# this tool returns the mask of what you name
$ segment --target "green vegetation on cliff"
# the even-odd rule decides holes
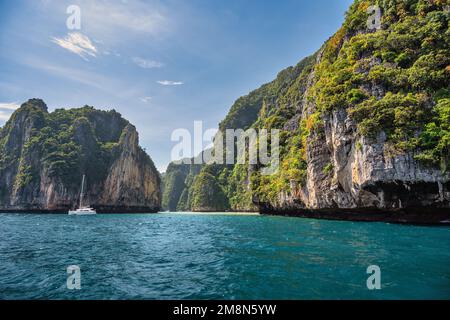
[[[301,104],[307,87],[308,79],[315,61],[316,54],[303,60],[294,67],[286,69],[279,73],[276,80],[256,90],[245,97],[238,100],[225,120],[220,126],[221,130],[230,129],[279,129],[281,134],[280,141],[281,146],[280,155],[282,159],[281,168],[274,176],[262,176],[256,167],[249,170],[252,166],[246,165],[222,166],[213,177],[224,192],[228,201],[230,210],[237,211],[257,211],[258,209],[253,202],[255,196],[260,197],[260,200],[271,199],[277,196],[279,192],[288,188],[291,180],[303,181],[306,175],[306,163],[301,155],[304,151],[301,143],[299,122],[296,116],[297,106]],[[238,102],[256,96],[260,97],[255,108],[256,120],[252,123],[244,127],[234,127],[228,124],[239,124],[243,122],[234,119],[241,113],[247,114],[246,105]],[[194,196],[202,197],[195,192],[203,190],[199,188],[193,191]],[[214,207],[214,203],[210,203],[209,207]],[[209,170],[209,165],[202,170]]]
[[[88,175],[90,185],[94,190],[97,186],[96,195],[102,194],[103,184],[110,173],[111,165],[127,150],[135,153],[136,159],[153,173],[157,172],[152,161],[138,145],[137,152],[132,151],[137,143],[137,134],[134,127],[116,111],[101,111],[89,106],[73,109],[58,109],[53,112],[49,113],[44,102],[38,99],[31,99],[25,103],[15,112],[0,131],[0,205],[20,205],[19,202],[32,206],[38,203],[38,197],[43,198],[42,192],[55,193],[65,199],[50,199],[58,205],[59,201],[67,201],[70,206],[70,197],[77,197],[79,193],[80,177],[84,174]],[[55,188],[59,190],[44,190],[41,188]],[[135,140],[125,141],[129,138],[136,136]],[[119,179],[124,179],[125,171]],[[141,195],[136,195],[141,199],[145,198]],[[155,183],[159,185],[159,177]],[[154,207],[160,207],[156,202]]]
[[[275,202],[284,194],[290,194],[305,186],[307,179],[307,158],[308,140],[312,133],[323,136],[325,119],[334,112],[344,110],[357,127],[356,136],[374,140],[382,131],[386,137],[386,149],[393,155],[412,153],[415,159],[424,165],[434,167],[440,166],[444,172],[450,168],[450,13],[443,8],[450,3],[445,0],[356,0],[347,12],[344,24],[323,46],[316,54],[303,60],[296,66],[282,71],[274,81],[238,99],[220,125],[220,129],[281,129],[280,171],[270,176],[261,175],[258,165],[214,166],[213,175],[211,166],[205,165],[200,174],[183,194],[194,200],[197,207],[213,208],[218,200],[217,211],[227,206],[231,210],[258,210],[254,202]],[[369,18],[368,7],[377,4],[382,10],[381,30],[368,30],[367,23]],[[326,163],[320,173],[327,176],[334,171],[333,163]],[[211,187],[218,192],[217,197],[210,195]],[[356,143],[356,149],[361,149],[361,144]]]
[[[229,209],[228,202],[221,185],[218,182],[212,172],[208,172],[208,170],[203,170],[196,178],[192,186],[192,194],[191,209],[194,211],[225,211]]]
[[[181,196],[183,192],[186,188],[185,182],[190,170],[189,166],[187,165],[171,163],[168,167],[166,172],[164,176],[164,189],[162,197],[162,206],[164,210],[172,211],[176,211]]]
[[[400,153],[416,151],[416,158],[434,164],[442,163],[443,168],[449,167],[450,146],[448,142],[450,137],[444,125],[450,97],[450,38],[449,19],[450,13],[443,10],[448,1],[409,0],[407,1],[355,1],[347,14],[347,19],[343,26],[324,46],[323,59],[315,68],[317,80],[311,90],[311,97],[321,112],[325,113],[338,108],[346,108],[358,125],[359,133],[364,136],[373,136],[382,131],[386,134],[393,152]],[[382,29],[375,32],[366,32],[367,8],[373,4],[378,4],[382,11]]]
[[[49,176],[56,176],[66,184],[72,184],[79,185],[79,178],[82,172],[88,175],[92,181],[97,181],[106,177],[108,165],[112,160],[122,132],[128,122],[122,118],[120,114],[114,111],[100,111],[88,106],[82,108],[69,110],[59,109],[49,114],[45,105],[41,100],[32,99],[22,105],[5,125],[0,136],[0,171],[11,166],[15,162],[19,163],[19,173],[14,184],[17,188],[25,185],[34,179],[39,179],[37,169],[22,165],[27,162],[22,160],[38,155]],[[20,132],[24,125],[26,137]],[[12,127],[14,123],[19,123],[19,127]],[[21,150],[22,142],[25,144]]]
[[[202,165],[186,164],[179,162],[170,163],[164,176],[163,185],[162,206],[163,210],[170,211],[191,211],[192,195],[192,185],[196,177],[200,172]],[[189,160],[193,163],[193,158]]]

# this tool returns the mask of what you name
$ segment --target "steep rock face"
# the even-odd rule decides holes
[[[191,169],[188,175],[183,175],[185,183],[174,183],[174,178],[180,176],[182,164],[172,163],[168,170],[165,183],[165,198],[177,201],[176,211],[223,211],[254,212],[258,211],[258,206],[252,203],[252,192],[250,184],[250,176],[253,169],[248,165],[202,165],[196,164],[184,165]],[[236,100],[227,116],[219,125],[219,129],[224,132],[228,129],[245,129],[261,126],[261,116],[267,116],[272,124],[280,124],[283,117],[295,117],[295,103],[302,98],[306,86],[304,85],[315,58],[314,55],[299,62],[296,66],[287,68],[279,73],[275,80],[251,92],[247,95]],[[217,198],[211,194],[211,189],[207,187],[200,187],[201,182],[197,182],[196,179],[201,179],[218,192]],[[273,114],[272,109],[278,108],[280,114]],[[298,121],[292,121],[292,127],[298,127]],[[177,197],[179,188],[183,189],[181,196]],[[211,179],[203,179],[206,175]],[[190,163],[196,163],[193,158]],[[195,199],[199,200],[194,204]],[[163,204],[168,202],[163,200]]]
[[[187,159],[170,163],[165,174],[164,181],[162,203],[162,208],[165,210],[175,212],[192,211],[193,191],[193,184],[203,167],[203,164],[196,164],[199,159],[191,158],[192,159]]]
[[[355,0],[348,11],[342,28],[326,42],[316,54],[303,60],[295,67],[286,69],[272,82],[237,100],[220,126],[220,130],[233,129],[281,129],[280,167],[277,173],[267,177],[261,174],[259,165],[205,165],[201,171],[213,174],[205,183],[214,185],[220,194],[225,194],[230,210],[252,210],[256,206],[262,213],[295,215],[321,218],[363,220],[378,220],[398,222],[437,223],[450,220],[450,98],[449,13],[445,6],[446,1]],[[367,25],[370,5],[378,5],[382,12],[380,29],[370,29]],[[208,201],[211,188],[201,188],[195,180],[196,192],[188,192],[193,196]],[[214,209],[215,203],[205,203],[208,210]]]
[[[65,211],[78,205],[82,175],[86,173],[87,179],[86,202],[101,212],[157,212],[160,207],[160,177],[151,160],[139,146],[138,135],[135,128],[114,111],[99,111],[89,107],[67,110],[59,109],[52,113],[48,113],[44,101],[32,99],[22,105],[0,131],[0,211],[33,211],[52,212]]]
[[[191,210],[195,212],[213,212],[217,211],[222,212],[229,210],[229,205],[226,197],[221,186],[217,181],[213,174],[207,171],[202,171],[196,178],[194,182],[192,187],[191,206]]]
[[[261,199],[260,194],[254,199],[264,213],[353,220],[378,220],[396,222],[431,223],[450,222],[450,197],[449,148],[445,138],[448,126],[449,102],[448,98],[449,70],[445,67],[450,61],[449,57],[430,61],[424,69],[421,61],[430,57],[429,52],[438,57],[441,48],[448,48],[448,43],[436,34],[429,34],[430,27],[448,29],[449,16],[441,11],[442,6],[413,0],[406,8],[404,3],[383,4],[386,12],[384,30],[372,34],[366,30],[348,27],[356,15],[364,16],[364,10],[371,1],[355,1],[344,26],[319,52],[314,68],[311,73],[302,103],[298,106],[295,121],[310,123],[309,128],[303,129],[306,170],[306,180],[291,179],[289,187],[271,199]],[[360,49],[359,56],[350,61],[348,54],[367,39],[376,39],[380,42],[372,48]],[[333,80],[345,74],[338,69],[331,74],[334,65],[341,69],[348,67],[354,74],[347,74],[350,80]],[[389,42],[399,37],[397,29],[409,40],[401,44]],[[414,48],[425,38],[427,42],[433,39],[433,47]],[[395,51],[401,49],[407,51],[411,55],[409,63],[403,63],[404,53]],[[392,10],[396,6],[405,10],[399,15],[393,15]],[[414,22],[420,31],[413,35],[411,26]],[[387,58],[387,53],[380,59],[378,50],[389,53],[392,58]],[[430,145],[429,127],[435,129]],[[430,82],[425,73],[432,74]],[[395,62],[387,62],[396,56]]]
[[[134,210],[145,211],[149,208],[153,211],[159,211],[160,196],[160,178],[158,173],[155,169],[148,155],[139,148],[138,139],[138,134],[134,126],[127,125],[123,132],[119,143],[120,155],[112,164],[104,185],[103,192],[100,197],[99,205],[106,211],[111,210],[110,208],[123,208],[127,211]]]
[[[176,211],[181,196],[186,187],[186,180],[190,170],[190,165],[179,163],[170,163],[165,174],[164,181],[164,189],[162,201],[162,205],[163,209],[172,212]]]
[[[308,169],[309,175],[308,188],[317,191],[309,197],[302,199],[307,207],[318,208],[360,208],[371,207],[386,210],[419,207],[425,207],[431,210],[439,208],[448,208],[450,198],[448,191],[449,175],[442,172],[439,168],[427,167],[414,160],[413,152],[397,155],[388,155],[389,145],[386,140],[386,134],[381,132],[373,139],[356,136],[356,127],[348,117],[345,110],[333,111],[331,116],[325,119],[325,138],[310,142],[308,150]],[[320,172],[328,163],[332,163],[333,171],[327,174]],[[319,146],[325,146],[323,152],[315,153],[315,149]]]
[[[311,217],[338,218],[353,220],[379,220],[395,222],[437,223],[448,220],[450,213],[450,174],[443,172],[440,168],[425,166],[416,160],[412,152],[391,156],[385,133],[381,132],[373,139],[358,136],[356,126],[344,109],[340,109],[325,118],[323,131],[316,132],[308,138],[307,159],[307,180],[304,187],[294,182],[291,183],[289,192],[280,193],[277,201],[269,203],[259,203],[262,212],[274,214],[285,214]],[[323,170],[330,164],[332,169],[328,173]]]

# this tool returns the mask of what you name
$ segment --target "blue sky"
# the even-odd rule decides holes
[[[101,109],[115,109],[138,128],[141,144],[151,156],[159,170],[163,172],[170,161],[171,148],[177,143],[170,141],[172,131],[179,128],[193,129],[195,119],[203,121],[205,129],[217,127],[237,98],[274,79],[278,72],[317,50],[340,26],[351,0],[226,0],[175,0],[159,1],[119,0],[115,1],[69,0],[20,0],[14,1],[0,0],[0,127],[17,106],[30,98],[42,98],[50,109],[91,105]],[[69,30],[66,25],[67,9],[71,5],[77,5],[81,10],[81,30]]]

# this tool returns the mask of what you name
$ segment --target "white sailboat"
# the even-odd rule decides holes
[[[83,175],[82,182],[80,198],[80,201],[79,208],[73,211],[72,210],[67,214],[72,215],[95,215],[96,213],[96,211],[88,206],[83,206],[83,202],[85,183],[85,175]]]

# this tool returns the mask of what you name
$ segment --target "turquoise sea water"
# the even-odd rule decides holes
[[[450,299],[450,228],[408,226],[373,223],[339,222],[293,218],[244,215],[159,214],[155,215],[103,215],[78,217],[63,215],[0,214],[0,299]],[[368,291],[366,268],[371,265],[378,265],[381,269],[382,290]],[[66,284],[67,275],[66,270],[69,265],[78,265],[81,270],[81,290],[68,290]]]

